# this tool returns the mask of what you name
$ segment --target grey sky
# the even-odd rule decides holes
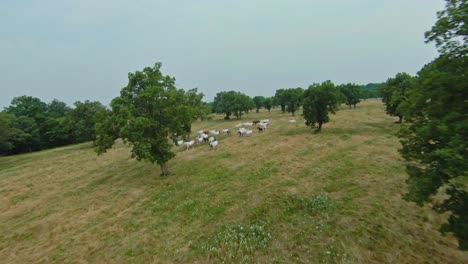
[[[436,11],[443,9],[444,0],[344,0],[340,1],[290,0],[237,1],[207,0],[165,0],[79,0],[73,1],[53,0],[1,0],[0,8],[0,109],[8,105],[13,97],[23,95],[35,96],[46,102],[56,98],[70,105],[77,100],[98,100],[107,105],[127,83],[127,74],[159,61],[163,62],[163,73],[176,77],[178,87],[186,89],[196,87],[207,96],[205,100],[210,101],[218,91],[237,90],[250,95],[273,95],[277,88],[306,87],[311,83],[330,79],[336,83],[350,82],[363,83],[383,81],[401,71],[413,74],[438,55],[433,44],[424,44],[424,34],[436,21]]]

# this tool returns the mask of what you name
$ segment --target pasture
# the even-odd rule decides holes
[[[210,151],[208,144],[199,144],[188,150],[176,149],[176,157],[168,163],[170,176],[161,178],[159,166],[131,159],[128,145],[120,143],[99,158],[93,150],[91,143],[87,143],[16,156],[0,157],[0,258],[2,263],[63,262],[161,263],[216,262],[307,263],[468,263],[468,254],[457,250],[457,241],[449,234],[442,236],[437,229],[447,216],[438,215],[429,208],[406,202],[400,198],[406,187],[404,163],[397,150],[400,146],[395,134],[399,126],[392,117],[385,115],[381,101],[369,100],[352,109],[343,108],[324,125],[320,134],[313,134],[297,114],[297,124],[290,124],[291,115],[280,113],[278,109],[245,115],[242,120],[224,121],[221,116],[214,116],[212,120],[194,123],[192,131],[229,128],[233,130],[237,123],[267,118],[272,121],[267,131],[246,137],[220,136],[217,151]]]

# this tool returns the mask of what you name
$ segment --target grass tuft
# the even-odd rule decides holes
[[[252,254],[259,249],[266,248],[271,238],[271,234],[266,229],[263,225],[254,223],[249,225],[241,224],[228,226],[224,226],[207,242],[203,248],[212,258],[223,261],[233,261],[240,258],[245,258]]]

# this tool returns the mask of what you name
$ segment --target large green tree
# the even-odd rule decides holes
[[[114,98],[111,103],[112,114],[103,119],[102,114],[98,115],[101,120],[96,126],[98,134],[97,146],[96,150],[99,154],[111,147],[117,137],[121,138],[126,142],[130,142],[132,146],[132,156],[139,160],[146,160],[150,162],[159,164],[161,169],[161,175],[165,176],[169,174],[167,162],[176,155],[172,150],[173,140],[186,132],[186,121],[193,118],[191,111],[187,111],[189,101],[184,90],[175,88],[175,79],[169,76],[164,76],[160,71],[161,63],[157,63],[152,67],[147,67],[128,76],[129,81],[127,86],[122,89],[119,97]]]
[[[392,116],[396,116],[399,118],[398,123],[402,123],[404,110],[400,107],[402,103],[406,100],[407,96],[407,90],[411,87],[412,83],[413,77],[406,73],[398,73],[394,78],[390,78],[380,87],[380,91],[385,108],[386,113]]]
[[[326,81],[320,84],[313,84],[308,87],[304,94],[303,107],[303,116],[306,121],[312,128],[316,128],[316,132],[320,132],[323,124],[329,122],[330,118],[329,117],[330,114],[334,114],[338,109],[340,101],[340,93],[334,84],[330,81]]]
[[[408,181],[408,191],[403,198],[422,205],[426,203],[435,203],[433,208],[440,212],[451,212],[447,223],[441,227],[441,232],[452,232],[459,240],[459,248],[468,251],[468,102],[468,62],[467,58],[468,10],[467,1],[448,0],[444,11],[438,13],[438,20],[431,31],[426,32],[426,42],[434,41],[441,52],[441,56],[428,64],[418,73],[418,77],[408,92],[408,98],[403,104],[406,121],[400,132],[402,146],[401,153],[407,161]],[[438,202],[433,201],[431,196],[441,191],[446,193],[445,200]]]

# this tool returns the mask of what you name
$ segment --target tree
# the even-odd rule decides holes
[[[303,115],[305,120],[311,127],[316,128],[316,132],[320,132],[323,124],[329,122],[329,114],[334,114],[338,109],[340,97],[339,91],[331,81],[326,81],[320,84],[313,84],[308,87],[304,94],[303,109]]]
[[[223,91],[218,93],[215,97],[213,104],[213,112],[220,114],[226,114],[225,119],[228,120],[233,113],[239,120],[242,116],[243,112],[247,112],[247,111],[255,106],[252,99],[248,96],[242,93],[233,91],[229,91],[227,92]]]
[[[105,108],[100,102],[96,101],[92,102],[88,100],[82,102],[78,101],[74,103],[75,108],[74,108],[69,111],[67,116],[69,121],[69,125],[72,132],[72,139],[74,143],[77,143],[89,141],[95,141],[96,139],[95,122],[94,118],[96,113],[105,109]]]
[[[271,109],[273,105],[273,98],[271,97],[267,97],[266,99],[265,97],[264,103],[264,107],[270,112]]]
[[[56,99],[54,99],[49,103],[47,105],[47,117],[52,118],[57,118],[64,117],[66,114],[70,109],[66,104],[66,103],[60,101]]]
[[[445,10],[437,12],[438,19],[430,31],[425,32],[426,43],[435,42],[436,46],[442,54],[454,57],[466,56],[468,49],[468,31],[467,27],[468,19],[468,0],[446,0]]]
[[[112,146],[116,137],[121,137],[124,141],[132,143],[132,156],[139,160],[146,160],[160,165],[162,176],[167,176],[169,172],[166,163],[176,155],[172,150],[172,140],[185,133],[184,127],[186,120],[191,120],[190,111],[187,111],[187,99],[185,90],[175,88],[175,79],[169,76],[164,76],[160,71],[162,63],[157,63],[152,67],[148,67],[134,73],[129,73],[127,86],[122,89],[119,97],[114,98],[111,103],[112,115],[97,124],[95,128],[99,131],[96,150],[99,155]]]
[[[413,201],[420,205],[427,203],[434,203],[433,208],[439,212],[450,212],[448,222],[442,225],[440,232],[452,232],[458,238],[460,250],[468,250],[468,107],[468,77],[467,42],[468,5],[466,0],[462,1],[449,0],[446,5],[446,9],[438,13],[438,20],[431,31],[426,32],[426,42],[434,41],[442,54],[436,59],[422,68],[419,72],[414,84],[408,92],[408,99],[403,103],[401,108],[404,112],[406,121],[399,134],[402,145],[401,153],[407,162],[407,170],[409,177],[407,181],[408,191],[404,196],[405,200]],[[433,201],[431,196],[440,192],[445,192],[445,199],[440,202]]]
[[[0,155],[5,155],[12,154],[16,152],[16,148],[18,144],[25,144],[30,139],[28,135],[16,126],[16,116],[12,114],[4,113],[0,112]]]
[[[194,88],[187,91],[185,95],[185,101],[181,103],[181,109],[186,112],[179,117],[183,118],[183,126],[185,133],[190,140],[191,126],[192,122],[198,119],[205,119],[208,114],[207,109],[202,101],[204,94],[202,93],[198,93],[198,88]]]
[[[363,90],[362,98],[365,99],[373,98],[377,98],[381,97],[380,92],[380,86],[384,83],[369,83],[361,87],[362,92]]]
[[[286,89],[279,89],[275,91],[274,102],[275,100],[274,104],[276,105],[280,105],[281,107],[281,112],[285,114],[287,101]]]
[[[362,98],[363,93],[360,86],[352,83],[347,83],[349,84],[344,84],[339,86],[340,91],[344,96],[345,104],[348,105],[351,110],[352,105],[356,109],[356,105],[360,102],[360,98]]]
[[[286,89],[284,93],[285,100],[286,106],[286,110],[294,116],[295,112],[299,109],[303,101],[304,89],[303,89],[299,87],[298,88],[294,88]]]
[[[441,186],[446,186],[450,197],[438,207],[444,211],[453,211],[448,223],[442,230],[447,231],[452,231],[458,236],[461,249],[468,249],[468,196],[466,192],[468,173],[468,114],[468,90],[466,85],[468,81],[468,62],[466,57],[454,58],[442,56],[424,67],[420,72],[415,87],[410,90],[409,98],[405,104],[407,125],[403,127],[400,133],[402,147],[401,151],[402,155],[408,162],[407,169],[409,176],[408,181],[409,191],[405,196],[406,200],[414,201],[421,205],[431,201],[430,196],[436,193]]]
[[[11,102],[9,107],[5,108],[5,112],[13,114],[17,117],[24,116],[31,118],[37,123],[35,124],[41,124],[46,118],[47,108],[47,104],[43,102],[38,98],[33,97],[24,95],[25,96],[21,96],[13,98]]]
[[[410,88],[413,77],[406,73],[398,73],[394,78],[390,78],[381,86],[380,91],[382,97],[382,101],[385,105],[386,109],[386,113],[392,116],[396,116],[399,118],[398,123],[401,123],[403,119],[403,111],[400,107],[401,103],[406,100],[406,91]]]
[[[262,96],[254,96],[256,97],[252,97],[254,98],[252,99],[256,107],[256,112],[258,113],[260,108],[262,108],[264,106],[266,98]]]

